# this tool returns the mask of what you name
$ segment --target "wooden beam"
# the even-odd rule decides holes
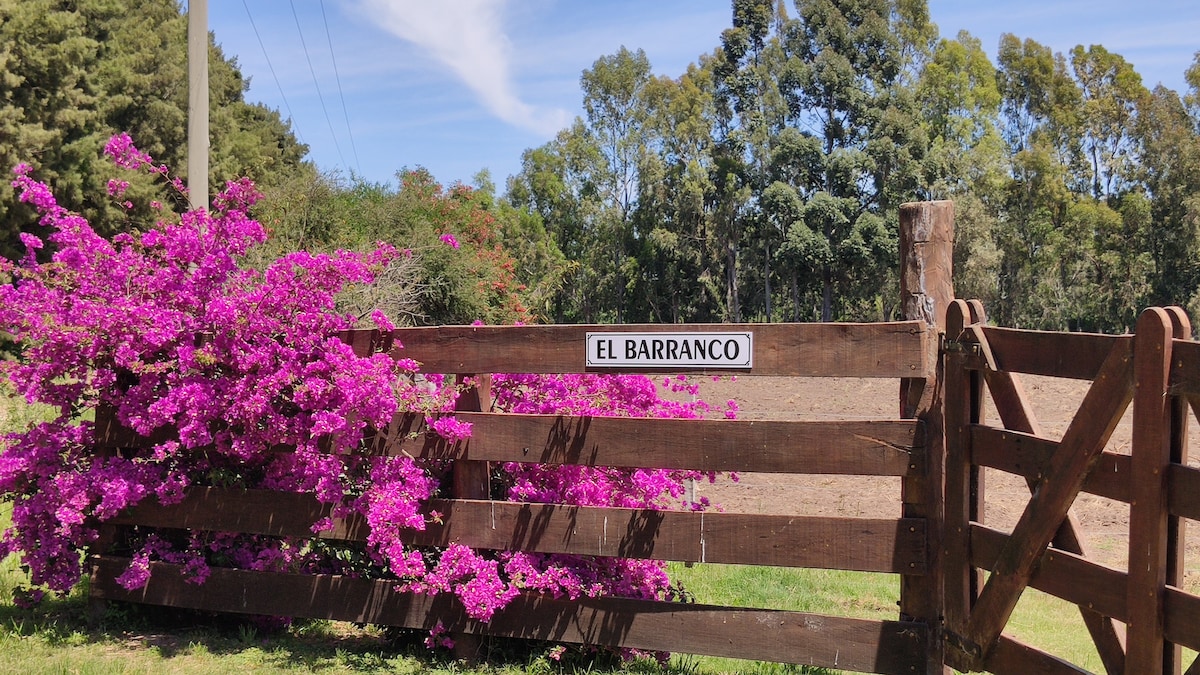
[[[947,631],[960,632],[964,630],[979,589],[977,576],[971,562],[970,527],[978,512],[973,497],[973,468],[971,459],[970,426],[978,421],[982,380],[976,372],[967,370],[964,362],[965,352],[961,349],[947,350],[945,357],[945,426],[947,450],[945,464],[945,522],[942,554],[945,562],[945,622]],[[972,320],[971,307],[964,300],[956,300],[950,304],[946,319],[947,341],[959,344]]]
[[[983,426],[974,426],[971,430],[975,464],[1025,477],[1036,484],[1041,481],[1047,470],[1051,458],[1060,446],[1059,442],[1016,431]],[[1131,497],[1131,460],[1129,456],[1106,451],[1099,455],[1084,482],[1082,491],[1129,504]]]
[[[1038,675],[1091,675],[1090,671],[1049,654],[1009,636],[1002,636],[984,664],[988,672]]]
[[[899,476],[923,474],[926,463],[918,420],[775,421],[707,420],[557,416],[497,413],[457,413],[457,418],[474,425],[471,439],[453,444],[427,433],[422,419],[402,414],[371,443],[371,453],[447,459],[466,458],[499,462],[521,462],[714,471]]]
[[[1163,607],[1168,567],[1168,511],[1165,475],[1171,463],[1171,434],[1173,406],[1167,392],[1171,362],[1173,329],[1170,315],[1162,308],[1150,308],[1142,312],[1137,325],[1134,358],[1137,384],[1133,407],[1132,472],[1132,496],[1130,512],[1127,667],[1126,674],[1179,672],[1171,667],[1164,638]]]
[[[1185,549],[1186,537],[1186,520],[1170,514],[1170,475],[1173,467],[1188,465],[1188,424],[1189,400],[1182,396],[1167,397],[1169,464],[1166,468],[1165,476],[1160,477],[1164,499],[1163,507],[1166,512],[1167,540],[1165,580],[1168,586],[1184,587],[1186,572]],[[1165,389],[1170,389],[1169,377],[1174,356],[1173,348],[1179,341],[1191,339],[1191,323],[1185,311],[1181,307],[1173,306],[1164,308],[1171,322],[1172,338],[1170,345],[1172,353],[1166,364],[1167,371]],[[1177,674],[1182,670],[1183,658],[1182,647],[1168,642],[1164,646],[1164,670]]]
[[[840,569],[922,575],[925,571],[925,521],[913,519],[866,519],[632,509],[482,501],[435,499],[426,504],[429,512],[439,512],[439,522],[428,522],[424,531],[405,531],[401,537],[412,546],[445,546],[458,542],[475,548],[682,561]],[[167,507],[149,499],[111,520],[115,524],[230,532],[304,538],[314,536],[311,528],[317,520],[331,516],[331,507],[318,502],[311,494],[224,488],[189,488],[181,502]],[[360,516],[332,519],[332,528],[314,534],[326,540],[365,541],[370,529]]]
[[[906,321],[889,323],[731,324],[557,325],[508,326],[447,326],[397,329],[392,336],[396,343],[390,351],[397,358],[412,358],[421,363],[421,371],[432,373],[587,373],[585,348],[587,332],[693,333],[698,332],[753,332],[754,348],[753,368],[734,373],[753,375],[871,377],[880,378],[921,377],[932,373],[933,365],[928,352],[929,340],[937,341],[923,322]],[[662,372],[726,372],[717,370],[672,368]],[[601,372],[653,372],[645,368],[605,369]]]
[[[936,368],[902,377],[899,394],[900,417],[924,420],[926,436],[926,470],[923,476],[905,478],[902,483],[903,516],[928,520],[929,549],[928,574],[921,576],[906,575],[901,578],[900,615],[902,619],[914,619],[929,624],[928,658],[922,672],[932,675],[946,672],[941,618],[944,605],[944,579],[942,535],[944,503],[946,436],[943,424],[943,388],[936,385],[943,380],[945,364],[938,353],[938,336],[944,335],[947,309],[954,298],[953,282],[954,204],[948,201],[903,204],[900,208],[900,307],[903,318],[920,322],[932,339],[926,343],[926,362],[937,363]]]
[[[1132,337],[1095,334],[1039,331],[984,326],[983,330],[999,371],[1013,372],[1085,380],[1095,380],[1108,354],[1117,347],[1117,343],[1131,341]]]
[[[1200,468],[1179,465],[1174,463],[1168,470],[1167,480],[1169,493],[1169,508],[1172,515],[1200,521]]]
[[[655,651],[668,651],[742,659],[763,660],[896,675],[909,675],[925,663],[926,626],[915,622],[879,621],[785,611],[741,609],[707,605],[611,598],[556,599],[534,594],[521,595],[486,624],[468,619],[461,604],[452,595],[427,596],[395,591],[396,581],[363,579],[326,575],[302,575],[213,568],[200,593],[185,579],[180,566],[152,562],[150,579],[143,589],[128,591],[113,581],[131,561],[123,558],[101,557],[92,559],[92,583],[97,597],[220,612],[281,615],[429,629],[439,622],[457,634],[480,634]]]
[[[1106,617],[1124,622],[1128,616],[1127,603],[1128,574],[1091,561],[1081,555],[1049,547],[1043,554],[1030,581],[1030,586]],[[974,524],[971,529],[971,552],[973,564],[988,570],[993,568],[1001,552],[1010,538],[1005,532]]]

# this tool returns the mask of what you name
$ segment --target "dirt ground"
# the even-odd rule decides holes
[[[900,515],[900,482],[899,478],[811,475],[742,474],[740,481],[697,485],[697,491],[730,512],[892,518]],[[896,418],[899,404],[899,381],[850,378],[741,377],[703,383],[702,396],[711,403],[735,398],[740,406],[739,419],[781,419]],[[1071,509],[1082,525],[1084,539],[1094,560],[1118,569],[1125,569],[1127,557],[1129,505],[1083,493]],[[1061,438],[1091,383],[1087,382],[1026,375],[1021,379],[1046,437]],[[985,469],[985,522],[992,527],[1011,531],[1031,496],[1023,478],[991,469]],[[1187,561],[1192,584],[1200,578],[1200,529],[1192,522],[1187,543]],[[1128,454],[1131,441],[1131,411],[1127,411],[1106,449]],[[1200,465],[1200,430],[1194,417],[1190,419],[1191,465]],[[985,412],[985,423],[1000,424],[989,399]]]

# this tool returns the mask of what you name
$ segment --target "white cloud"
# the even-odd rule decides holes
[[[361,0],[360,7],[384,30],[426,51],[431,58],[442,64],[477,96],[482,104],[498,118],[508,123],[549,137],[568,123],[570,117],[565,110],[538,108],[520,100],[511,70],[512,45],[503,28],[503,16],[507,0]]]

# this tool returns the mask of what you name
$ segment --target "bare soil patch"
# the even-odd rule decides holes
[[[740,482],[725,480],[698,486],[697,491],[730,512],[890,518],[900,516],[900,482],[899,478],[813,475],[742,474]],[[898,381],[848,378],[738,377],[703,383],[702,396],[711,403],[735,399],[740,406],[739,419],[751,420],[896,418],[899,407]],[[1097,562],[1125,570],[1127,557],[1129,505],[1083,493],[1071,509],[1082,525],[1084,538]],[[1026,375],[1021,379],[1045,436],[1060,440],[1082,400],[1091,382]],[[1012,530],[1031,496],[1023,478],[988,468],[985,472],[985,523],[1000,530]],[[1187,560],[1193,585],[1200,580],[1200,531],[1193,522],[1187,544]],[[1127,411],[1106,449],[1128,455],[1131,444],[1131,411]],[[985,409],[985,423],[1000,424],[990,398]],[[1189,439],[1200,439],[1200,427],[1193,416],[1190,420]],[[1200,448],[1191,450],[1191,465],[1200,465]]]

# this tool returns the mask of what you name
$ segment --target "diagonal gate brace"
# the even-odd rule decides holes
[[[1050,461],[1048,468],[1000,555],[972,611],[962,635],[948,635],[951,646],[961,651],[970,663],[981,663],[994,646],[1034,571],[1038,560],[1054,537],[1081,489],[1088,471],[1099,456],[1132,398],[1132,341],[1120,341],[1110,352]]]

